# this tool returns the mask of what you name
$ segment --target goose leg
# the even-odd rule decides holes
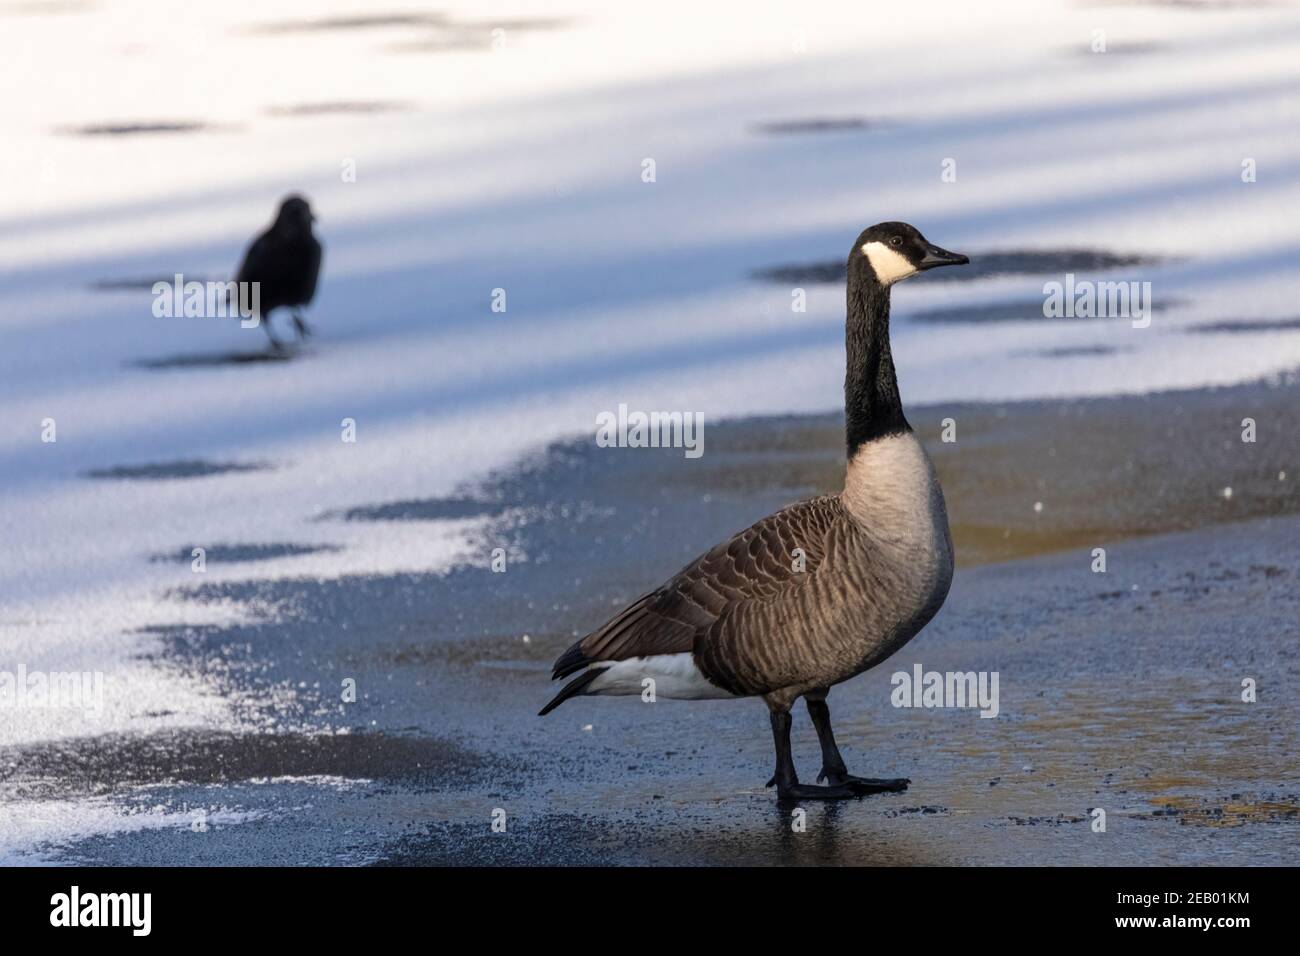
[[[806,705],[818,735],[822,751],[823,765],[817,781],[825,779],[831,784],[850,788],[858,795],[883,792],[896,792],[905,790],[911,781],[905,778],[862,778],[848,774],[846,766],[835,742],[830,722],[829,708],[823,691],[819,696],[806,696]]]
[[[792,720],[789,709],[771,712],[771,721],[776,752],[776,771],[768,786],[776,784],[779,800],[831,800],[850,799],[863,795],[860,791],[848,785],[834,783],[830,786],[807,785],[799,783],[791,754],[790,733]]]

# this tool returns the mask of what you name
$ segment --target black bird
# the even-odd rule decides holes
[[[238,283],[259,283],[260,319],[273,347],[282,348],[271,327],[270,316],[275,309],[285,307],[292,309],[292,318],[299,341],[312,332],[298,310],[311,302],[315,294],[322,257],[322,247],[312,230],[315,217],[307,200],[294,193],[282,201],[274,223],[256,238],[247,250],[237,276]],[[247,297],[246,286],[240,285],[241,297]]]
[[[713,548],[568,649],[556,662],[552,679],[577,675],[540,711],[543,716],[572,696],[642,694],[651,678],[656,696],[683,699],[762,697],[769,708],[776,753],[775,786],[783,799],[840,799],[907,788],[906,778],[876,779],[850,776],[833,737],[826,700],[830,688],[884,661],[923,628],[944,602],[952,577],[953,555],[943,495],[929,459],[904,416],[889,342],[890,287],[897,281],[930,268],[968,263],[967,257],[937,248],[907,223],[885,222],[866,229],[856,240],[848,258],[845,393],[847,464],[844,491],[792,504]],[[821,744],[823,787],[798,781],[790,749],[791,706],[803,696]]]

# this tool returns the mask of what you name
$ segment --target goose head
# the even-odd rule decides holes
[[[931,243],[913,226],[907,223],[890,221],[874,225],[863,231],[857,240],[850,256],[850,269],[867,269],[882,286],[887,286],[922,271],[942,266],[968,264],[969,260],[967,256],[947,251]]]

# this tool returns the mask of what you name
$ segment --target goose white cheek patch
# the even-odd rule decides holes
[[[918,269],[901,254],[880,241],[872,241],[864,244],[861,249],[867,257],[872,268],[881,283],[888,285],[914,274]]]

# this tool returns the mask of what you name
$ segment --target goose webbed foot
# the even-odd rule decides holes
[[[849,774],[836,744],[830,722],[829,708],[825,699],[826,691],[822,690],[806,699],[808,711],[818,734],[823,756],[822,768],[817,780],[824,780],[831,785],[851,788],[859,795],[904,791],[911,782],[905,778],[864,778]]]
[[[854,791],[856,795],[863,795],[886,792],[904,792],[910,783],[910,778],[864,778],[849,774],[843,770],[833,771],[824,767],[818,777],[818,781],[826,780],[832,787],[847,787]]]
[[[778,785],[778,802],[818,800],[828,801],[854,799],[862,796],[866,793],[846,784],[834,784],[827,786],[809,785],[796,782],[784,786]],[[770,787],[777,783],[775,775],[766,785]]]
[[[299,340],[304,340],[313,333],[312,329],[301,316],[295,313],[292,317],[293,324]]]

